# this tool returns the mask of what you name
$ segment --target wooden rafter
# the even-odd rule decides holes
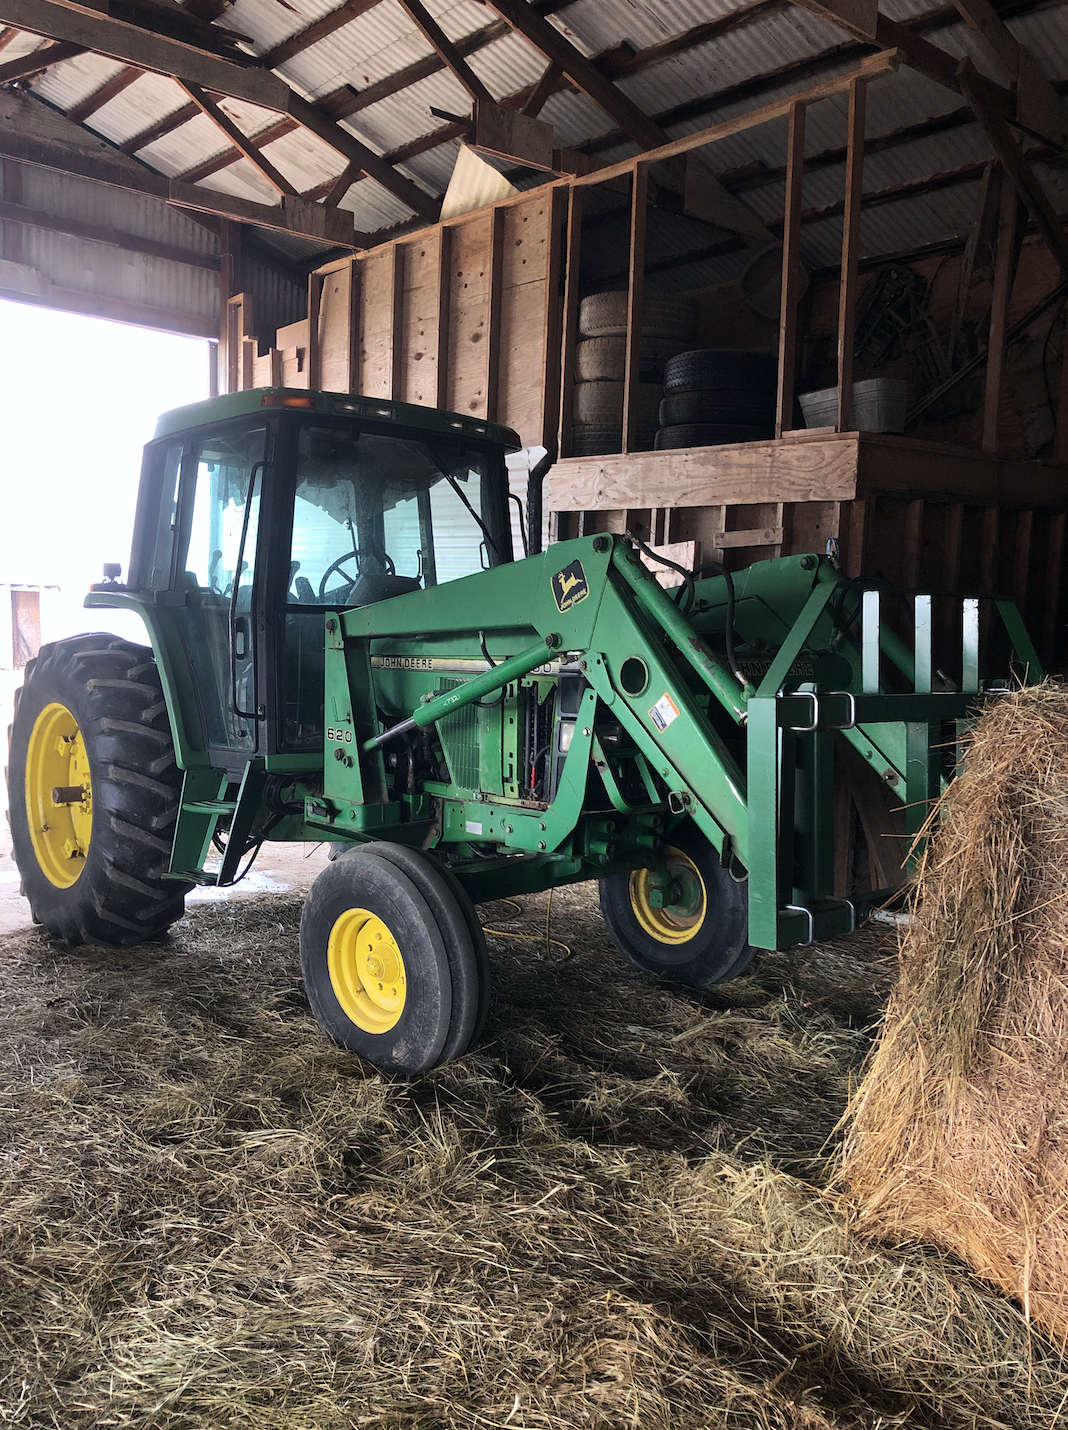
[[[297,124],[312,132],[349,161],[360,159],[365,172],[426,220],[436,218],[437,204],[424,190],[398,173],[377,154],[318,107],[295,93],[281,78],[254,65],[245,66],[184,42],[88,11],[71,9],[55,0],[0,0],[0,21],[64,42],[76,44],[130,64],[197,85],[214,93],[239,98],[289,116]]]
[[[0,65],[0,84],[6,84],[16,80],[29,78],[42,72],[50,66],[63,60],[75,57],[85,52],[85,46],[66,42],[46,44],[27,54]]]
[[[397,0],[431,45],[444,64],[476,103],[494,104],[493,97],[485,85],[472,70],[463,56],[419,0]]]
[[[992,95],[993,85],[967,60],[962,60],[958,68],[959,83],[1004,170],[1011,180],[1043,239],[1058,262],[1063,273],[1068,277],[1068,237],[1041,184]]]
[[[351,215],[286,195],[276,207],[253,202],[156,174],[93,137],[88,145],[86,132],[28,97],[9,95],[0,96],[0,156],[147,195],[185,209],[283,232],[299,234],[318,241],[356,247],[366,244],[366,236],[354,233]]]
[[[357,163],[350,163],[337,178],[329,190],[324,194],[323,201],[325,208],[337,208],[352,186],[361,175],[362,171]]]
[[[20,32],[16,28],[10,27],[0,29],[0,52],[14,41]]]
[[[537,117],[551,95],[556,91],[564,77],[562,68],[554,61],[550,61],[522,107],[522,113],[529,117]]]
[[[0,202],[0,221],[66,235],[117,249],[211,271],[218,270],[218,262],[214,257],[153,240],[115,228],[84,222],[78,219],[33,209],[14,202]]]
[[[229,140],[233,145],[282,196],[297,196],[297,190],[264,155],[259,147],[242,132],[233,121],[209,95],[197,85],[186,82],[181,86],[196,105]]]
[[[346,0],[339,8],[328,13],[265,53],[260,59],[266,68],[276,69],[378,4],[380,0]]]
[[[988,0],[954,0],[955,6],[968,25],[977,35],[989,54],[1003,67],[1015,89],[1017,124],[1027,132],[1068,152],[1068,108],[1030,54],[1018,41]]]
[[[67,111],[67,117],[77,123],[82,123],[128,88],[145,73],[142,69],[127,65]]]

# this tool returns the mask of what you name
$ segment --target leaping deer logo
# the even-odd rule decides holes
[[[587,596],[589,589],[584,570],[580,561],[574,561],[561,571],[554,574],[552,578],[552,587],[555,601],[561,613],[565,612]]]

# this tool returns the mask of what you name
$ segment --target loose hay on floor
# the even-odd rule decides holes
[[[627,968],[609,944],[589,888],[556,895],[554,925],[576,951],[562,962],[539,945],[493,940],[497,985],[487,1046],[461,1063],[409,1083],[384,1077],[322,1041],[308,1013],[297,970],[298,901],[282,897],[198,908],[160,947],[60,951],[35,934],[0,948],[4,985],[0,1111],[0,1421],[25,1427],[268,1430],[638,1427],[642,1430],[843,1430],[848,1427],[1052,1426],[1068,1385],[1056,1355],[1029,1339],[1022,1315],[949,1258],[852,1243],[822,1185],[834,1156],[833,1132],[866,1054],[894,968],[894,942],[871,932],[851,943],[762,958],[754,975],[701,996],[660,986]],[[532,900],[516,929],[534,933],[544,924],[544,899]],[[508,906],[489,907],[486,919],[502,929]]]
[[[997,699],[978,724],[960,776],[942,801],[940,825],[919,879],[912,925],[901,948],[901,974],[871,1068],[853,1103],[844,1181],[856,1202],[856,1226],[867,1232],[934,1243],[958,1254],[980,1274],[1020,1299],[1036,1322],[1060,1342],[1068,1339],[1068,688],[1050,683]]]

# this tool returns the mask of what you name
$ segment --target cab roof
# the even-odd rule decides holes
[[[328,392],[310,392],[306,389],[258,388],[229,394],[182,406],[162,414],[156,423],[155,438],[168,437],[231,418],[272,410],[308,411],[327,416],[355,416],[390,422],[402,427],[414,427],[433,434],[464,437],[497,443],[510,450],[519,450],[523,444],[515,430],[478,419],[425,406],[351,394]]]

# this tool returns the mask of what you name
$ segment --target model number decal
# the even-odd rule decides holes
[[[328,727],[326,733],[327,739],[351,744],[354,738],[352,730],[346,730],[340,727]]]

